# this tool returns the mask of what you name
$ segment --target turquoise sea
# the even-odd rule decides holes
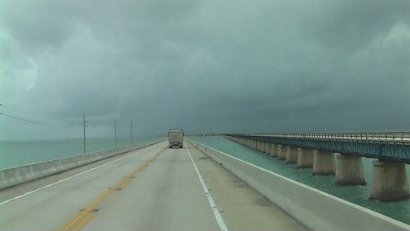
[[[410,224],[410,200],[395,202],[381,202],[373,200],[369,200],[369,197],[372,186],[372,173],[373,168],[372,163],[373,159],[363,158],[363,163],[367,185],[363,186],[336,186],[334,183],[334,176],[314,176],[312,173],[312,169],[296,169],[296,165],[290,165],[261,153],[248,148],[244,146],[231,141],[223,137],[211,136],[205,137],[190,137],[192,139],[236,157],[259,166],[266,169],[302,183],[320,190],[343,199],[372,210],[393,218],[408,224]],[[407,164],[407,178],[410,179],[410,168]]]
[[[28,141],[0,141],[0,170],[34,163],[63,158],[71,156],[84,154],[83,149],[83,138],[76,138],[74,139],[50,140]],[[131,144],[130,139],[118,139],[116,147],[114,138],[88,138],[86,141],[86,149],[87,153],[118,148],[130,146]],[[161,137],[134,137],[134,145],[141,144]]]

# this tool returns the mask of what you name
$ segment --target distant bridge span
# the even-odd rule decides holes
[[[372,192],[370,198],[385,201],[392,201],[401,200],[409,198],[409,188],[406,170],[406,163],[410,164],[410,133],[405,132],[387,133],[308,133],[286,134],[231,134],[225,135],[236,142],[270,155],[291,164],[296,164],[297,168],[313,168],[313,174],[318,175],[336,175],[336,184],[341,185],[362,185],[366,184],[362,160],[362,157],[375,158],[373,176]]]
[[[337,153],[341,153],[383,160],[388,160],[402,162],[410,164],[410,132],[369,132],[365,133],[302,133],[280,134],[228,134],[228,136],[240,138],[245,138],[257,141],[270,142],[288,146],[295,146],[304,148],[315,149]]]

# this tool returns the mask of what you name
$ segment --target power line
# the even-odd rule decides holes
[[[2,107],[6,109],[7,110],[9,110],[14,111],[18,113],[24,113],[26,115],[33,116],[31,117],[41,118],[41,116],[28,112],[24,110],[22,110],[18,108],[7,105],[0,103],[0,107]]]
[[[56,121],[50,121],[45,122],[46,119],[43,120],[40,116],[33,114],[23,110],[0,103],[0,107],[3,108],[8,111],[15,111],[13,112],[9,112],[3,113],[5,112],[0,112],[0,115],[17,120],[34,124],[43,126],[60,127],[73,127],[77,125],[71,125]],[[20,116],[21,113],[24,113],[25,115],[29,115],[27,119],[27,116]],[[31,116],[35,119],[30,118]]]
[[[6,117],[22,121],[31,123],[38,124],[40,123],[40,121],[36,121],[30,120],[20,117],[7,114],[3,113],[0,112],[0,115],[2,115]]]
[[[0,112],[0,117],[2,114],[2,116],[17,120],[25,122],[34,124],[43,126],[60,127],[72,127],[72,125],[56,124],[46,122],[38,120],[33,120],[29,119],[19,116],[13,115],[8,113],[4,113]]]

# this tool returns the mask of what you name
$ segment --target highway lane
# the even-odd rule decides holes
[[[235,230],[305,230],[302,226],[287,215],[254,190],[197,150],[190,146],[183,149],[167,149],[167,144],[163,142],[156,145],[135,151],[123,157],[95,169],[35,192],[23,197],[0,205],[0,230],[184,230],[219,230],[224,227],[217,220],[217,212],[228,229]],[[200,180],[202,176],[216,207],[212,209]],[[199,176],[196,171],[193,162],[199,167]]]
[[[131,184],[118,197],[114,197],[102,205],[101,209],[93,220],[86,226],[84,230],[218,230],[219,228],[211,210],[189,157],[186,149],[167,149],[155,162],[152,166],[145,171]]]
[[[0,205],[0,230],[58,230],[80,210],[86,208],[90,202],[94,200],[116,182],[120,180],[139,165],[141,165],[158,151],[165,147],[165,142],[161,145],[157,145],[139,150],[133,152],[125,156],[92,171],[87,172],[60,183],[33,193],[13,201]]]

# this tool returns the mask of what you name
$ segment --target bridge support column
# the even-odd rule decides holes
[[[370,199],[374,199],[382,201],[397,201],[407,199],[409,196],[409,186],[407,181],[406,168],[406,164],[403,162],[383,161],[377,160],[373,162],[374,169],[373,176],[373,185],[371,194]]]
[[[336,185],[366,185],[364,174],[362,159],[360,156],[356,156],[343,154],[337,154],[336,157],[336,182],[335,180]]]
[[[263,153],[265,149],[265,142],[261,142],[261,146],[260,151],[261,152]]]
[[[271,149],[271,143],[266,143],[265,150],[265,154],[270,155]]]
[[[278,145],[277,148],[278,146],[278,150],[277,152],[279,161],[280,160],[285,160],[286,158],[286,153],[284,152],[283,147],[282,145]]]
[[[270,155],[273,157],[277,157],[277,145],[276,145],[272,143],[271,146],[271,150]]]
[[[297,163],[297,159],[298,155],[297,150],[295,147],[287,146],[286,159],[286,163],[289,164],[295,164]]]
[[[269,154],[270,152],[270,143],[266,142],[265,144],[265,148],[264,152],[265,154]]]
[[[257,141],[257,151],[260,151],[261,149],[261,141]]]
[[[313,166],[313,153],[311,150],[307,150],[302,148],[298,148],[297,164],[297,168],[312,168]]]
[[[271,143],[267,143],[266,145],[265,154],[270,155],[271,147]]]
[[[334,175],[335,173],[335,162],[334,155],[333,153],[316,150],[314,150],[313,153],[313,174],[316,175]]]

